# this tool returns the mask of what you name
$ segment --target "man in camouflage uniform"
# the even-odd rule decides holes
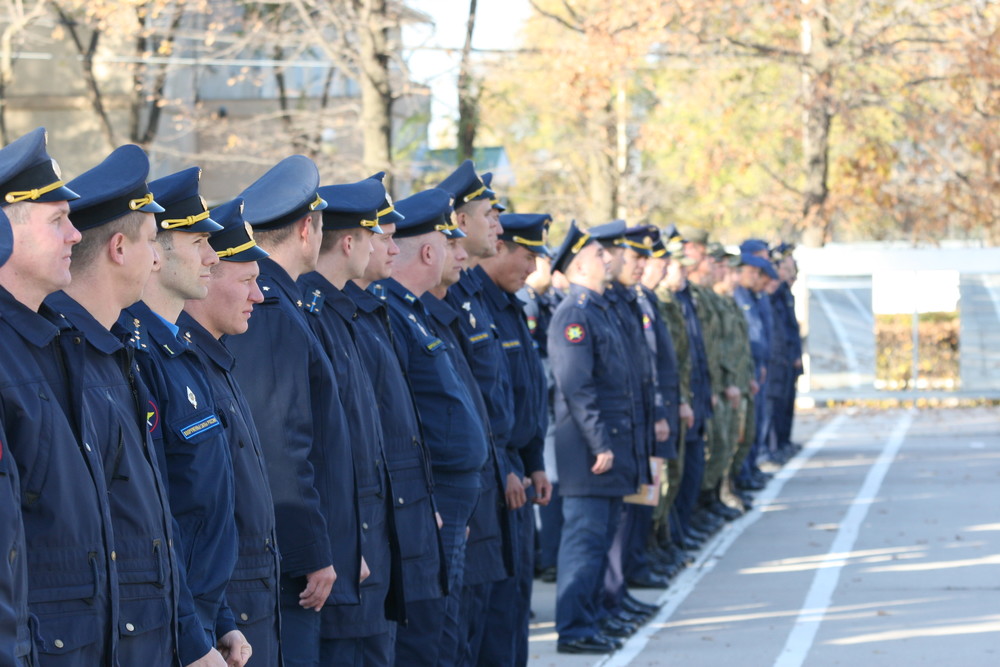
[[[726,449],[719,461],[711,462],[705,476],[721,479],[720,499],[724,502],[736,500],[732,494],[729,469],[738,456],[741,465],[751,444],[745,433],[748,417],[752,420],[754,393],[753,373],[754,369],[749,344],[748,328],[739,306],[731,295],[735,282],[735,271],[730,265],[736,256],[727,254],[720,244],[710,244],[709,253],[716,257],[718,277],[713,287],[722,310],[721,356],[724,382],[727,387],[725,405],[722,410],[728,418],[720,426],[725,432]],[[745,509],[749,509],[750,501],[748,496],[737,500]]]

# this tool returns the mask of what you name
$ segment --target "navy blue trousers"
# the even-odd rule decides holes
[[[617,497],[569,496],[563,498],[564,523],[559,553],[556,610],[556,627],[561,641],[592,637],[600,632],[601,602],[609,551],[620,520],[622,499]]]
[[[697,506],[705,468],[705,454],[704,423],[697,419],[694,428],[688,430],[685,435],[684,466],[679,490],[674,503],[677,519],[681,530],[686,531]]]
[[[534,529],[533,490],[528,488],[528,504],[511,512],[511,530],[515,559],[515,572],[513,576],[492,585],[486,612],[485,625],[488,630],[481,639],[479,651],[469,663],[484,667],[499,667],[522,666],[527,664],[528,631],[534,568]]]
[[[654,507],[649,506],[625,503],[625,512],[630,522],[624,554],[623,570],[626,580],[645,577],[651,574],[648,553],[648,547],[653,528]]]
[[[538,506],[537,511],[539,525],[538,530],[538,551],[536,566],[540,570],[556,567],[563,523],[562,508],[562,499],[559,493],[559,484],[554,481],[551,501],[548,506]]]

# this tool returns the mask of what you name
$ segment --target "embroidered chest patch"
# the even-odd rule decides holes
[[[221,425],[218,419],[214,414],[181,429],[181,434],[185,440],[189,440],[198,434]]]

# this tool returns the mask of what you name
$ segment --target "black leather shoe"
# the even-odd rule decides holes
[[[664,576],[653,573],[649,573],[642,576],[627,579],[627,585],[632,588],[641,589],[666,589],[669,585],[668,579]]]
[[[650,614],[642,614],[630,612],[621,607],[619,610],[615,612],[615,617],[625,623],[638,627],[648,621],[651,616]]]
[[[681,568],[686,567],[693,562],[693,558],[688,554],[678,545],[672,544],[670,550],[674,560],[673,562]]]
[[[679,543],[680,547],[690,552],[694,551],[698,551],[702,545],[702,541],[699,541],[685,535],[680,539]]]
[[[600,635],[596,635],[591,637],[562,641],[557,642],[557,652],[561,653],[584,654],[605,654],[610,653],[621,647],[613,643],[606,637]]]
[[[633,613],[652,615],[659,611],[660,607],[657,605],[643,602],[629,595],[625,595],[622,601],[622,608]]]
[[[680,564],[672,563],[659,563],[651,566],[651,571],[656,574],[666,578],[668,581],[677,575],[681,568]]]
[[[698,542],[699,545],[707,541],[711,535],[710,533],[700,528],[692,521],[685,531],[685,537]]]
[[[633,624],[625,622],[613,616],[609,616],[601,622],[601,633],[606,636],[612,638],[625,638],[629,637],[636,632],[637,626]]]
[[[711,509],[713,513],[717,514],[727,521],[732,521],[742,516],[742,512],[737,509],[724,504],[720,501],[716,501],[713,505]]]
[[[701,526],[705,526],[709,532],[713,533],[720,529],[725,522],[723,518],[711,512],[709,508],[702,508],[693,517],[691,523],[700,529],[705,530]]]
[[[551,566],[541,570],[537,575],[538,579],[545,583],[555,583],[557,574],[555,566]]]

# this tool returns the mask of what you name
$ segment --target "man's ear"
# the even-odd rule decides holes
[[[107,243],[106,248],[108,257],[114,264],[121,265],[125,264],[125,244],[126,238],[123,233],[117,232],[111,236]]]
[[[420,248],[420,252],[419,254],[421,261],[427,264],[433,264],[434,258],[434,248],[432,244],[428,243],[423,243]]]
[[[312,214],[309,214],[297,223],[298,226],[297,233],[302,243],[306,244],[311,240],[311,236],[317,233],[316,225]]]
[[[453,215],[455,224],[457,224],[459,228],[463,230],[467,227],[468,221],[468,215],[464,209],[460,210],[454,210]]]

